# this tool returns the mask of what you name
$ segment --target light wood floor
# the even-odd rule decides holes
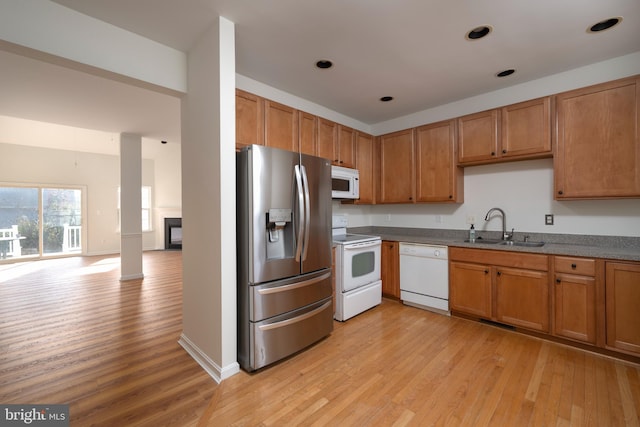
[[[0,403],[70,403],[71,426],[135,426],[190,425],[229,426],[349,425],[571,426],[638,426],[640,410],[640,367],[479,323],[439,315],[384,300],[383,304],[344,323],[336,322],[333,334],[308,350],[255,374],[240,373],[218,385],[177,344],[181,329],[181,252],[145,252],[145,280],[119,283],[119,258],[103,257],[70,258],[0,266]]]

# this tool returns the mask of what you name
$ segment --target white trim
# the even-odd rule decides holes
[[[135,274],[131,275],[121,276],[119,280],[122,281],[127,281],[131,280],[142,279],[144,278],[144,274],[140,273],[142,274]]]
[[[197,363],[218,383],[234,375],[240,371],[239,365],[236,361],[225,367],[220,367],[217,363],[212,360],[196,345],[183,333],[182,333],[178,342]]]

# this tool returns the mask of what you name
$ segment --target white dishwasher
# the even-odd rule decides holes
[[[444,246],[408,243],[401,242],[399,247],[400,261],[400,283],[401,299],[403,303],[443,314],[449,314],[448,287],[448,248]]]

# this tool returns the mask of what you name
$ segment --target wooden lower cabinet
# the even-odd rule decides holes
[[[399,242],[391,241],[383,241],[381,248],[381,268],[382,290],[383,295],[391,298],[400,299],[399,257]]]
[[[544,255],[515,253],[500,251],[454,248],[450,248],[450,306],[452,311],[542,332],[549,332],[549,294],[548,257]]]
[[[640,357],[640,263],[606,262],[605,296],[606,300],[606,347],[615,350],[635,355]]]
[[[603,289],[602,270],[603,262],[594,259],[560,256],[554,256],[553,301],[554,305],[553,314],[553,335],[574,340],[593,345],[602,345],[604,304]],[[597,314],[602,311],[602,315]]]
[[[495,272],[495,317],[497,321],[542,332],[549,332],[549,292],[548,272],[500,267]]]
[[[482,265],[459,262],[451,262],[449,271],[450,279],[450,309],[485,318],[491,318],[492,309],[491,272],[491,267]]]

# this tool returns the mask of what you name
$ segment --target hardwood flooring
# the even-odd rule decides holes
[[[343,323],[335,322],[334,333],[308,350],[252,375],[242,372],[217,385],[177,343],[181,330],[181,252],[159,251],[144,253],[144,280],[119,283],[119,258],[109,257],[66,258],[0,266],[0,403],[69,403],[72,426],[249,426],[330,425],[405,426],[447,425],[468,426],[638,426],[640,410],[640,366],[471,321],[434,314],[386,300],[380,306]]]

